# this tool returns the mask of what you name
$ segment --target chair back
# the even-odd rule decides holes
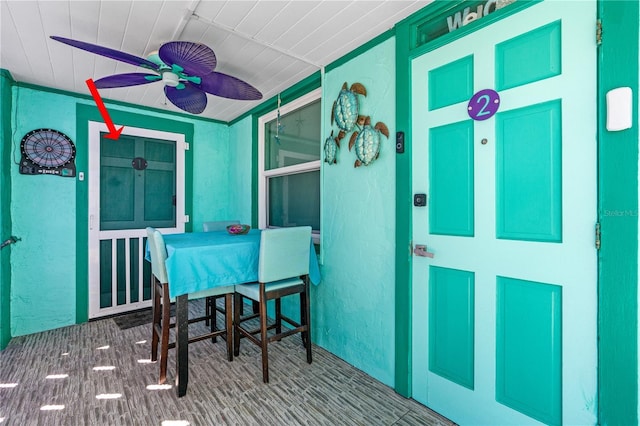
[[[168,283],[168,279],[165,262],[167,255],[166,248],[162,234],[156,229],[148,226],[146,229],[147,234],[151,260],[152,272],[161,283]]]
[[[307,275],[309,272],[309,260],[311,240],[311,226],[302,226],[300,227],[292,227],[273,229],[267,229],[262,231],[260,243],[259,264],[259,282],[269,282]]]
[[[203,223],[203,231],[206,232],[226,230],[227,226],[236,224],[240,224],[240,220],[230,220],[226,221],[211,221]]]

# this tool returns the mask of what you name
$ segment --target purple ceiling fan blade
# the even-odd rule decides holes
[[[105,47],[71,39],[55,36],[49,36],[54,40],[82,49],[86,51],[134,65],[154,70],[158,70],[158,65],[143,58],[123,52]]]
[[[163,44],[159,49],[158,54],[161,60],[166,64],[170,66],[175,64],[182,68],[186,74],[193,76],[200,76],[208,74],[214,70],[217,64],[216,56],[213,51],[207,46],[203,44],[183,41],[174,41]]]
[[[146,84],[161,80],[161,76],[156,74],[138,73],[127,73],[123,74],[118,74],[104,77],[94,82],[97,89],[115,88]]]
[[[262,99],[262,94],[256,88],[245,82],[235,77],[225,74],[217,72],[213,72],[209,74],[201,76],[201,83],[197,86],[206,92],[214,95],[231,99],[246,100],[257,100]]]
[[[179,89],[177,87],[165,86],[164,90],[167,97],[176,107],[193,114],[199,114],[204,111],[207,103],[206,93],[191,84],[187,82],[183,84],[185,88]]]

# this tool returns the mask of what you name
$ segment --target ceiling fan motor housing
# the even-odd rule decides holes
[[[164,84],[171,87],[175,87],[178,86],[179,82],[179,77],[178,75],[174,73],[169,71],[165,71],[162,75],[162,80]]]

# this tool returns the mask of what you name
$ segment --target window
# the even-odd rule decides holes
[[[259,118],[259,228],[267,228],[311,225],[315,241],[319,243],[320,225],[320,193],[321,111],[320,88],[280,108],[280,119],[277,109]]]

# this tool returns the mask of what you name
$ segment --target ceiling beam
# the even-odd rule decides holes
[[[312,62],[304,57],[295,54],[285,49],[280,48],[274,45],[258,39],[250,35],[235,30],[234,28],[223,25],[212,20],[201,16],[194,12],[191,12],[190,18],[196,19],[209,25],[217,28],[249,41],[256,43],[262,46],[273,50],[297,60],[313,66],[319,69],[323,67],[323,65]]]

